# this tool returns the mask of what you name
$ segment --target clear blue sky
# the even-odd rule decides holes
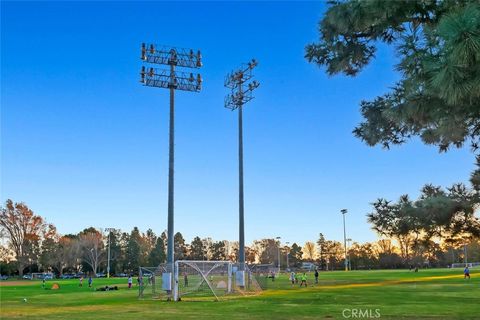
[[[246,241],[267,237],[281,236],[284,241],[303,243],[308,240],[316,240],[322,231],[328,239],[343,239],[340,209],[348,208],[347,235],[358,242],[378,239],[365,220],[371,204],[378,196],[394,200],[405,193],[417,196],[422,185],[427,182],[447,186],[455,182],[467,182],[474,158],[467,148],[442,154],[416,141],[389,151],[368,147],[352,135],[351,131],[360,120],[359,101],[385,93],[399,76],[393,71],[395,58],[390,48],[381,48],[375,61],[356,78],[329,77],[322,70],[303,59],[305,45],[317,39],[317,23],[326,7],[321,3],[271,3],[263,2],[241,3],[90,2],[82,3],[11,3],[1,2],[1,200],[24,201],[37,213],[56,225],[60,233],[75,233],[88,226],[120,228],[129,232],[134,225],[145,231],[148,227],[159,233],[167,227],[168,91],[141,86],[138,81],[140,45],[142,41],[202,49],[204,87],[201,94],[178,92],[176,96],[176,181],[175,226],[189,241],[195,236],[238,240],[237,114],[224,108],[223,75],[254,56],[260,63],[255,72],[261,85],[244,112]]]

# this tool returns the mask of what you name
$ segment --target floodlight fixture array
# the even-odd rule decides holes
[[[168,223],[167,230],[168,234],[167,245],[167,262],[169,271],[173,276],[174,264],[174,94],[175,90],[198,92],[202,89],[202,78],[200,74],[196,74],[183,72],[178,72],[174,69],[178,67],[198,69],[202,66],[202,58],[200,50],[187,49],[142,43],[141,48],[141,54],[140,58],[143,62],[151,64],[168,65],[170,70],[165,70],[149,67],[142,66],[140,73],[140,82],[145,86],[170,89],[170,109],[169,132],[169,164],[168,187]]]
[[[257,60],[253,59],[249,62],[241,65],[239,69],[228,74],[225,79],[224,85],[232,91],[225,97],[224,106],[231,110],[238,110],[238,118],[239,142],[238,146],[239,162],[239,247],[238,260],[240,267],[240,271],[245,271],[245,259],[244,214],[244,194],[243,171],[243,118],[242,113],[243,105],[253,99],[253,91],[260,86],[256,80],[250,81],[253,77],[253,70],[258,64]]]
[[[250,62],[241,65],[239,69],[230,73],[226,76],[224,84],[227,88],[231,89],[231,93],[225,97],[225,107],[229,109],[234,110],[238,108],[253,99],[253,91],[261,85],[255,80],[248,82],[253,78],[253,74],[252,70],[259,64],[254,58]]]

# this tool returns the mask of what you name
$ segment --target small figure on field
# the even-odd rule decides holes
[[[128,278],[128,288],[129,290],[132,286],[132,284],[133,280],[131,274]]]
[[[272,279],[272,283],[275,279],[275,275],[274,271],[271,271],[269,275],[267,275],[267,278],[271,278]]]
[[[301,288],[304,283],[306,288],[307,286],[307,277],[306,273],[303,273],[302,277],[301,275],[301,281],[300,286]]]
[[[315,277],[315,284],[318,284],[318,280],[319,274],[318,270],[316,267],[314,275]]]
[[[92,286],[93,280],[91,276],[89,276],[88,281],[89,288],[93,287]]]
[[[295,284],[296,276],[295,272],[292,271],[290,274],[290,280],[293,286]]]
[[[188,287],[188,276],[186,272],[184,272],[184,286],[187,287]]]
[[[79,279],[79,287],[83,287],[83,277],[82,275]]]
[[[42,288],[45,289],[46,281],[44,277],[42,280]]]
[[[464,270],[464,279],[468,278],[469,279],[470,279],[470,275],[468,266],[466,266]]]

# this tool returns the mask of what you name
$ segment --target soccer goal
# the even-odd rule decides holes
[[[49,272],[46,272],[42,273],[32,273],[32,280],[44,280],[42,279],[49,280],[54,278],[54,277],[53,273]]]
[[[238,295],[255,294],[261,292],[261,289],[246,265],[244,271],[240,271],[239,265],[233,263],[229,261],[193,261],[183,260],[175,262],[175,300],[185,300],[189,301],[196,300],[208,300],[213,299],[217,301],[231,295]]]
[[[237,263],[238,264],[232,264],[233,277],[234,281],[233,284],[233,288],[234,292],[244,295],[254,295],[260,293],[263,289],[251,268],[246,264],[243,266],[244,270],[242,273],[241,269],[241,265]]]
[[[231,262],[225,261],[190,261],[182,260],[175,263],[175,300],[189,299],[212,298],[219,301],[219,297],[232,293],[232,266]]]
[[[251,265],[250,264],[249,269],[252,275],[261,288],[262,290],[266,290],[269,282],[273,282],[278,275],[278,267],[277,267],[273,264],[254,264],[256,265]]]
[[[252,295],[260,293],[262,289],[258,283],[254,275],[250,270],[246,264],[243,269],[239,265],[228,261],[196,261],[182,260],[174,262],[173,273],[169,271],[172,267],[167,264],[162,264],[156,267],[139,267],[139,291],[138,295],[139,299],[148,299],[184,301],[196,301],[213,300],[217,301],[229,295]]]
[[[454,263],[450,266],[453,268],[463,268],[467,266],[470,268],[476,267],[480,266],[480,262],[474,262],[470,263]]]
[[[163,299],[168,300],[173,299],[172,274],[174,274],[168,270],[172,269],[168,264],[164,263],[156,267],[139,267],[139,290],[138,297],[141,299]]]

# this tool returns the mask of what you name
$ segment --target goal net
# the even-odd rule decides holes
[[[255,276],[255,274],[248,265],[244,264],[244,272],[241,271],[241,265],[237,263],[232,265],[234,284],[233,283],[234,292],[239,293],[243,295],[252,295],[260,293],[263,289],[261,285]]]
[[[465,268],[467,265],[469,268],[476,267],[480,266],[480,262],[473,262],[471,263],[454,263],[450,266],[453,268]]]
[[[233,263],[229,261],[190,261],[184,260],[182,261],[177,261],[175,265],[175,287],[176,285],[175,296],[176,300],[206,300],[213,299],[217,301],[222,299],[230,295],[236,295],[255,294],[261,292],[261,288],[252,275],[247,266],[245,266],[245,271],[240,271],[239,265]]]
[[[225,295],[232,293],[232,282],[231,263],[227,261],[187,261],[183,260],[176,262],[175,267],[176,300],[189,299],[210,298],[212,297],[216,300]]]
[[[254,265],[250,265],[249,268],[251,272],[253,277],[255,278],[257,283],[258,283],[262,290],[266,290],[268,286],[268,283],[271,282],[275,281],[275,280],[278,275],[278,267],[277,267],[273,264],[256,264]]]
[[[138,297],[144,299],[142,298],[151,299],[166,299],[168,300],[173,298],[172,285],[172,272],[169,272],[169,269],[168,264],[164,263],[156,267],[139,267],[139,290]]]
[[[243,272],[240,266],[229,261],[197,261],[182,260],[174,262],[174,273],[170,272],[169,264],[162,264],[156,267],[139,267],[139,292],[138,297],[141,299],[179,300],[194,301],[210,300],[212,299],[217,301],[229,295],[248,295],[261,293],[262,289],[254,275],[245,264]]]
[[[53,273],[49,272],[45,272],[47,273],[32,273],[32,280],[35,279],[41,280],[46,279],[44,280],[54,279],[54,277]]]

